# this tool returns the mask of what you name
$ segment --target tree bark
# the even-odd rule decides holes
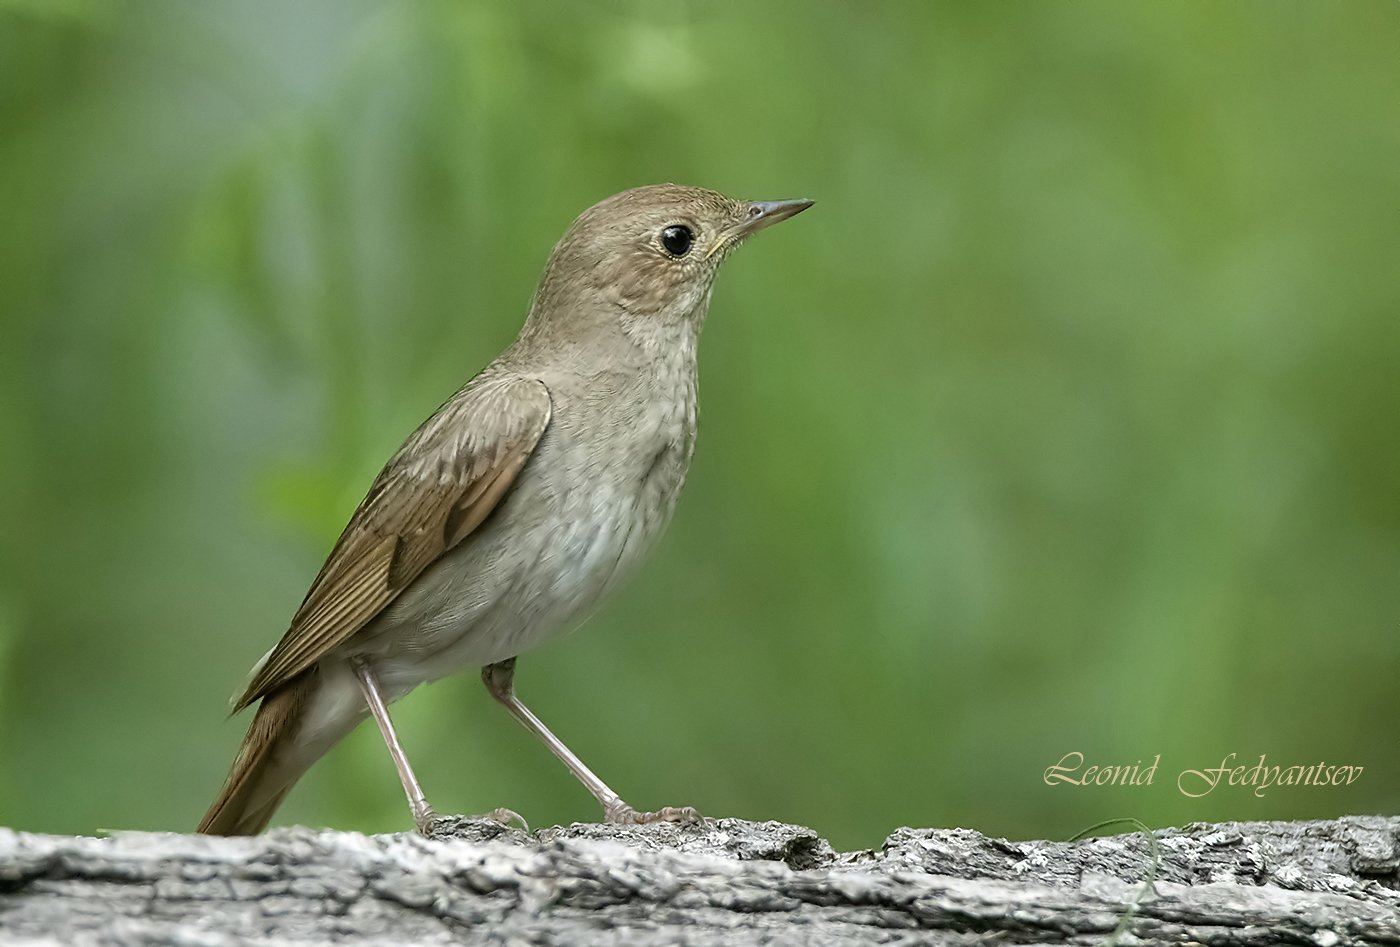
[[[409,834],[374,836],[294,828],[238,839],[123,832],[106,838],[43,836],[0,829],[0,943],[229,945],[237,943],[422,944],[779,944],[1101,944],[1123,923],[1122,943],[1231,944],[1400,944],[1400,817],[1351,817],[1322,822],[1198,824],[1156,832],[1157,867],[1147,835],[1136,833],[1066,842],[994,840],[971,830],[899,829],[878,849],[839,853],[806,827],[725,819],[688,826],[572,826],[527,833],[489,823],[444,818],[433,840]]]

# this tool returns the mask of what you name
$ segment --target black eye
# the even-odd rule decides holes
[[[693,242],[693,233],[689,228],[683,225],[672,225],[665,228],[661,233],[661,242],[667,252],[677,257],[683,257],[690,249]]]

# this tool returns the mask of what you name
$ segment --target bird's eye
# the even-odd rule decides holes
[[[661,242],[666,251],[676,257],[683,257],[690,249],[693,242],[693,234],[689,227],[682,225],[672,225],[663,229],[661,233]]]

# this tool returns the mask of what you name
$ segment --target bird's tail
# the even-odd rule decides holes
[[[312,668],[265,697],[259,706],[222,788],[197,828],[198,833],[224,836],[257,834],[265,828],[275,811],[297,780],[319,756],[318,752],[307,752],[295,745],[302,720],[317,686],[317,671]]]

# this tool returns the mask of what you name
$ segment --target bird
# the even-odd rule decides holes
[[[489,694],[551,751],[592,794],[611,823],[690,822],[700,817],[690,805],[642,811],[627,804],[538,719],[514,692],[516,657],[581,624],[652,549],[670,521],[693,455],[697,416],[697,347],[719,266],[749,236],[812,207],[812,200],[743,201],[703,188],[664,183],[634,188],[603,199],[580,214],[553,248],[516,339],[412,433],[373,480],[278,643],[258,661],[232,707],[258,706],[225,781],[196,831],[216,835],[253,835],[263,830],[291,788],[313,763],[366,718],[374,718],[403,787],[416,829],[430,835],[436,820],[386,709],[419,685],[477,666]],[[499,821],[524,820],[507,808],[485,814]]]

